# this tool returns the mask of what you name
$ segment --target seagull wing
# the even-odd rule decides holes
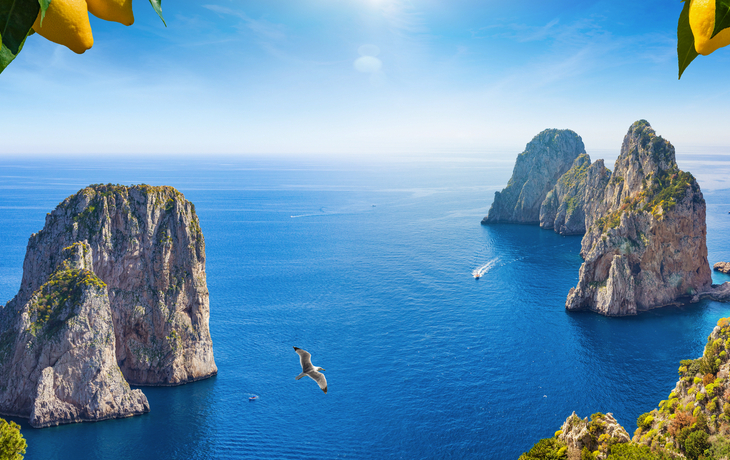
[[[311,371],[314,369],[311,362],[311,354],[304,350],[296,347],[293,347],[296,352],[300,357],[300,363],[302,368],[303,374]]]
[[[316,382],[325,394],[327,393],[327,382],[325,376],[321,373],[317,371],[313,371],[306,374]]]

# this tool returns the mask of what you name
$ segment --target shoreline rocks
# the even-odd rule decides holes
[[[730,263],[726,262],[718,262],[713,265],[713,269],[722,273],[729,274],[730,274]]]

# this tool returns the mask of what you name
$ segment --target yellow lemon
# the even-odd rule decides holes
[[[134,20],[132,5],[132,0],[87,0],[88,6],[88,10],[95,16],[104,20],[118,22],[128,26],[133,24]]]
[[[40,12],[34,24],[33,28],[37,33],[49,40],[67,47],[78,54],[82,54],[93,45],[93,37],[85,0],[53,0],[47,10],[41,27],[40,21],[41,17]]]
[[[690,27],[694,36],[695,50],[702,55],[708,55],[721,47],[727,46],[730,42],[730,28],[724,29],[713,38],[711,38],[715,25],[715,14],[716,0],[690,0],[689,17]]]

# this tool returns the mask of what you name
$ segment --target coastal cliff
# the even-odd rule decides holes
[[[591,202],[595,199],[593,195],[595,191],[605,187],[610,177],[610,172],[603,165],[603,160],[599,160],[592,168],[590,157],[586,154],[581,154],[575,160],[572,166],[558,181],[555,186],[547,195],[540,208],[540,227],[547,229],[552,229],[556,232],[563,235],[581,235],[585,233],[585,213],[586,201]]]
[[[30,237],[23,267],[23,275],[19,297],[22,303],[50,274],[64,248],[78,241],[85,241],[90,247],[91,269],[107,285],[114,322],[117,360],[126,379],[135,385],[173,385],[206,378],[216,373],[209,327],[209,298],[205,274],[205,243],[193,205],[178,191],[171,187],[95,185],[84,189],[60,203],[54,211],[47,215],[44,229]]]
[[[679,379],[667,399],[659,402],[658,407],[638,417],[635,430],[630,440],[623,428],[608,414],[594,414],[589,423],[587,419],[582,420],[573,413],[553,438],[543,439],[528,452],[520,456],[520,460],[530,460],[540,458],[555,458],[632,459],[657,460],[686,458],[691,459],[721,460],[730,456],[730,343],[730,319],[722,318],[709,336],[702,357],[680,361]]]
[[[586,232],[582,241],[581,255],[585,260],[580,269],[578,285],[570,290],[566,303],[567,310],[590,310],[609,316],[633,315],[640,311],[674,303],[684,297],[690,297],[709,288],[711,284],[711,274],[707,258],[705,214],[705,202],[697,182],[690,173],[679,170],[676,163],[674,147],[667,141],[657,135],[645,120],[633,123],[625,137],[612,175],[605,188],[593,191],[595,198],[586,202],[585,219]]]
[[[6,381],[0,384],[0,413],[29,417],[34,427],[86,420],[95,420],[132,415],[149,411],[147,400],[139,390],[130,391],[129,385],[177,385],[209,377],[217,373],[209,329],[209,303],[205,272],[205,245],[194,206],[172,187],[93,185],[66,199],[47,215],[44,229],[30,237],[23,266],[23,277],[18,295],[0,311],[0,362]],[[38,352],[22,354],[27,347]]]
[[[33,292],[26,302],[17,297],[0,310],[0,413],[29,418],[30,424],[38,428],[66,423],[122,417],[149,412],[148,398],[139,390],[131,390],[116,362],[115,341],[112,313],[105,284],[90,270],[89,245],[78,243],[64,250],[65,257],[46,281]]]
[[[482,220],[482,224],[501,223],[512,223],[535,224],[540,223],[540,208],[547,195],[555,186],[558,181],[572,166],[578,156],[586,152],[581,138],[574,132],[570,130],[547,129],[538,134],[527,145],[525,151],[518,155],[512,175],[506,188],[496,193],[487,217]]]

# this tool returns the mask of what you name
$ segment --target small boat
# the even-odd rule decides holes
[[[254,396],[250,396],[249,399],[250,403],[252,401],[258,400],[257,399],[260,397],[256,395],[252,395]]]
[[[473,275],[475,279],[479,279],[482,275],[478,272],[477,273],[473,273],[475,274]]]

